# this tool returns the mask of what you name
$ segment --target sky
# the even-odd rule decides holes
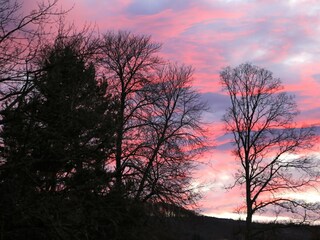
[[[205,114],[205,121],[209,123],[210,133],[210,140],[214,147],[202,157],[201,162],[195,175],[194,185],[202,185],[203,198],[199,203],[199,207],[203,215],[238,218],[235,209],[243,203],[244,198],[242,189],[225,190],[231,183],[238,163],[231,153],[231,140],[225,133],[221,119],[229,103],[228,96],[222,92],[219,82],[219,73],[224,67],[229,66],[235,67],[242,63],[248,62],[272,71],[275,77],[279,77],[282,81],[286,91],[294,95],[301,113],[296,119],[299,124],[309,124],[320,127],[320,0],[315,0],[59,0],[58,4],[64,9],[72,8],[66,19],[78,26],[89,24],[97,26],[102,33],[109,30],[127,30],[137,34],[151,35],[153,41],[162,43],[161,55],[170,61],[191,65],[195,68],[194,77],[194,87],[200,91],[204,100],[208,101],[211,111]],[[319,193],[310,191],[303,194],[310,200],[319,200]],[[315,146],[314,152],[320,152],[319,146]],[[29,5],[37,0],[27,0]]]

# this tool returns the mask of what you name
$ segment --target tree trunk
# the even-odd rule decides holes
[[[249,170],[250,165],[249,164],[249,160],[246,160],[246,199],[246,208],[247,212],[246,221],[246,230],[245,239],[247,240],[251,240],[251,233],[252,219],[253,213],[252,209],[251,190],[251,184]],[[248,159],[248,158],[249,157],[245,158]]]
[[[122,183],[122,171],[121,167],[122,153],[122,130],[120,129],[117,134],[116,147],[116,165],[115,176],[116,180],[115,185],[115,189],[116,191],[120,191]]]
[[[119,115],[116,134],[117,134],[116,141],[116,151],[115,156],[116,160],[115,179],[115,189],[117,192],[121,192],[122,184],[122,150],[124,122],[124,115],[125,107],[126,95],[123,90],[121,94],[121,102]]]
[[[252,217],[252,211],[247,208],[246,226],[246,230],[245,237],[246,240],[251,240],[251,233]]]

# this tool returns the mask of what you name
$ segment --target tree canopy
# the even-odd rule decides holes
[[[311,128],[297,128],[294,118],[298,113],[293,97],[282,91],[282,87],[280,79],[274,77],[270,71],[250,64],[242,64],[235,68],[227,67],[220,73],[221,84],[230,97],[231,107],[227,109],[224,118],[227,129],[233,136],[235,146],[234,153],[241,165],[236,177],[236,184],[245,185],[246,198],[247,232],[246,238],[251,240],[251,224],[253,214],[271,205],[281,206],[292,211],[298,210],[297,206],[307,206],[300,202],[282,195],[286,191],[291,190],[295,191],[306,186],[316,179],[314,173],[315,162],[307,156],[301,156],[301,150],[311,148],[314,134]]]

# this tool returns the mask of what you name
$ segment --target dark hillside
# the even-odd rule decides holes
[[[226,219],[221,219],[212,217],[198,216],[192,217],[171,217],[166,219],[158,220],[158,224],[162,226],[160,231],[154,231],[159,237],[159,239],[192,240],[242,240],[245,227],[245,222],[236,220]],[[320,226],[299,225],[287,224],[270,224],[254,223],[253,225],[257,234],[254,239],[260,240],[315,240],[320,239]]]

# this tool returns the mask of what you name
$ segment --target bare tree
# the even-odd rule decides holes
[[[236,184],[245,185],[246,207],[246,240],[251,238],[251,230],[252,216],[258,211],[272,205],[288,208],[292,211],[303,203],[285,196],[283,192],[296,191],[305,187],[311,183],[313,162],[309,158],[300,156],[298,151],[310,148],[313,133],[311,128],[297,128],[294,118],[298,113],[293,97],[282,91],[281,79],[274,78],[271,72],[250,64],[243,64],[235,68],[227,67],[220,73],[221,84],[230,96],[231,106],[226,112],[224,119],[228,131],[233,134],[235,146],[234,153],[241,163],[241,167],[236,176]]]
[[[144,146],[141,150],[140,158],[133,164],[138,172],[138,186],[135,198],[144,201],[160,201],[180,206],[191,202],[195,199],[194,194],[190,186],[191,171],[193,168],[193,161],[195,156],[204,149],[205,132],[203,128],[201,120],[202,114],[207,108],[205,103],[201,101],[200,96],[191,86],[192,80],[192,68],[188,66],[173,64],[168,64],[157,71],[156,82],[146,85],[142,94],[148,95],[142,98],[147,99],[150,104],[141,119],[146,123],[141,136],[146,140]]]
[[[129,32],[121,32],[108,32],[103,37],[101,48],[101,68],[104,73],[105,80],[109,83],[110,90],[117,100],[119,105],[116,128],[115,163],[115,180],[116,178],[115,188],[118,189],[123,185],[122,176],[126,168],[128,160],[136,153],[140,146],[136,139],[136,135],[141,124],[140,117],[144,108],[148,103],[145,99],[137,98],[138,92],[142,90],[143,86],[152,80],[153,70],[161,63],[161,59],[156,54],[162,45],[152,42],[149,36],[140,35],[135,35]]]
[[[0,82],[1,86],[0,95],[0,101],[2,102],[11,98],[16,99],[16,97],[29,89],[29,81],[30,73],[35,70],[30,68],[30,62],[36,55],[40,41],[44,35],[48,33],[48,25],[56,21],[52,16],[60,16],[66,12],[57,9],[57,4],[58,0],[50,0],[38,4],[37,8],[28,13],[23,13],[22,10],[23,5],[21,2],[14,0],[0,0]],[[46,25],[47,29],[43,30]]]
[[[151,41],[149,36],[140,36],[125,32],[110,32],[104,35],[101,50],[101,69],[104,74],[104,79],[108,82],[110,91],[118,101],[119,107],[117,113],[116,127],[115,164],[115,190],[123,189],[126,195],[140,202],[152,202],[161,201],[174,204],[183,205],[194,200],[190,185],[191,172],[194,158],[199,151],[203,150],[204,140],[204,131],[201,125],[201,115],[206,109],[205,103],[201,102],[198,93],[192,89],[191,84],[193,71],[191,67],[166,63],[156,55],[161,45]]]

